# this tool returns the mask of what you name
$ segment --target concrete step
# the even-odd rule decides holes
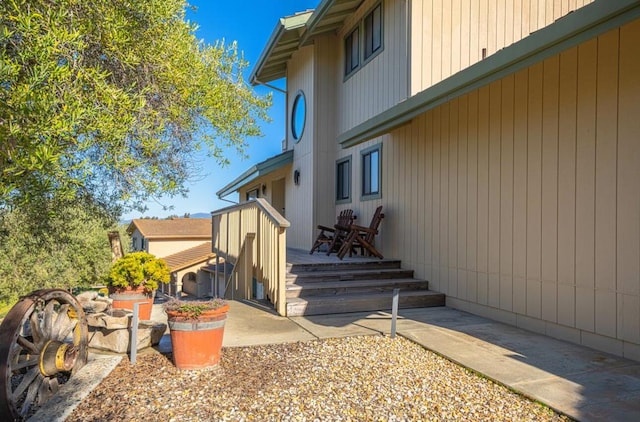
[[[314,296],[330,296],[334,297],[338,295],[361,293],[380,293],[393,291],[393,289],[398,288],[404,291],[417,290],[428,290],[429,281],[410,278],[393,278],[391,279],[374,279],[352,280],[344,280],[323,282],[298,280],[296,283],[287,284],[286,289],[286,294],[287,298]]]
[[[288,264],[287,265],[287,272],[296,274],[301,273],[330,271],[328,272],[374,269],[397,269],[401,267],[401,260],[381,260],[373,259],[369,261],[345,262],[339,261],[327,263]]]
[[[386,311],[390,311],[392,306],[392,292],[386,292],[382,293],[354,294],[346,294],[338,296],[312,296],[303,298],[299,297],[287,299],[287,316],[321,315],[328,314],[381,310]],[[399,308],[433,307],[445,305],[445,295],[441,293],[427,290],[400,291],[399,304]]]
[[[353,270],[331,271],[310,271],[295,273],[287,273],[287,283],[295,283],[300,281],[311,282],[324,282],[346,280],[359,280],[386,279],[403,278],[401,279],[413,278],[413,270],[405,270],[397,268],[398,269],[365,269]]]

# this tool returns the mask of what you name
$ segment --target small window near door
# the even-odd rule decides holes
[[[336,166],[336,202],[339,203],[351,202],[351,155],[337,161]]]
[[[381,193],[380,188],[380,169],[381,145],[377,145],[361,152],[362,164],[362,200],[379,198]]]

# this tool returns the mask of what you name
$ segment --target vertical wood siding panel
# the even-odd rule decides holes
[[[504,25],[505,30],[504,35],[504,45],[507,46],[514,42],[514,13],[515,3],[519,3],[519,0],[505,0]]]
[[[595,210],[595,155],[596,85],[597,40],[591,40],[579,46],[578,53],[578,99],[577,122],[576,205],[576,327],[590,331],[594,331],[594,310],[595,306],[594,287],[594,277],[595,245],[594,232]]]
[[[522,0],[513,0],[513,11],[512,26],[513,42],[522,38],[522,12],[523,8],[522,4]]]
[[[434,278],[433,272],[434,260],[434,253],[433,236],[434,228],[433,223],[435,210],[433,202],[433,177],[435,156],[434,152],[433,119],[433,112],[428,112],[425,117],[424,130],[425,153],[424,154],[425,159],[424,166],[426,171],[425,178],[426,178],[425,185],[426,189],[425,196],[425,226],[424,236],[426,247],[425,255],[426,255],[427,270],[425,274],[430,283]]]
[[[460,34],[460,69],[466,69],[470,64],[470,51],[472,40],[470,39],[470,35],[471,21],[470,23],[471,8],[469,4],[469,0],[461,0]]]
[[[610,31],[598,38],[598,56],[596,101],[597,105],[596,138],[596,161],[595,258],[596,315],[595,324],[597,333],[615,337],[616,333],[616,257],[616,199],[617,123],[618,50],[619,31]]]
[[[489,87],[483,87],[479,91],[478,141],[478,214],[477,255],[478,287],[478,303],[487,305],[488,301],[488,269],[489,205],[488,201],[489,195],[489,110],[490,106],[489,99]]]
[[[429,166],[425,152],[429,141],[425,136],[426,115],[422,115],[417,120],[417,130],[413,141],[416,146],[416,151],[415,156],[417,169],[416,202],[417,207],[416,212],[416,228],[414,236],[415,240],[414,246],[417,253],[416,261],[420,267],[418,269],[421,274],[425,274],[425,264],[427,261],[428,238],[424,236],[426,228],[426,217],[429,213],[428,202],[426,194],[428,188],[426,174]]]
[[[491,55],[497,51],[497,4],[497,0],[489,0],[488,4],[487,17],[487,55]]]
[[[485,48],[488,50],[488,37],[489,27],[488,23],[489,13],[489,0],[479,0],[478,28],[478,32],[477,36],[478,40],[478,60],[482,59],[482,49]]]
[[[534,65],[529,69],[528,116],[528,145],[527,202],[527,315],[537,318],[541,318],[541,203],[542,131],[542,95],[543,67],[542,62]]]
[[[469,110],[468,153],[467,161],[468,163],[468,189],[467,202],[468,206],[467,219],[467,265],[469,269],[467,278],[468,294],[468,300],[475,302],[477,299],[477,261],[478,239],[478,134],[478,91],[473,91],[469,96]]]
[[[467,169],[468,169],[467,149],[468,137],[468,95],[461,97],[459,102],[458,135],[458,186],[457,231],[457,246],[458,272],[457,276],[458,282],[458,296],[468,300],[468,286],[467,279],[468,275],[467,252],[467,229],[468,207],[467,201],[468,191],[467,187],[468,177]]]
[[[542,151],[542,250],[541,258],[542,299],[542,318],[547,321],[557,322],[557,296],[558,292],[557,281],[558,201],[558,130],[559,126],[558,117],[559,65],[559,56],[553,56],[543,62],[543,106]]]
[[[424,72],[424,68],[426,52],[426,41],[431,38],[425,38],[424,33],[426,21],[424,18],[424,8],[427,7],[428,0],[416,2],[411,2],[410,21],[411,34],[410,35],[411,39],[410,43],[411,49],[410,63],[411,83],[410,95],[414,95],[421,90],[422,82],[425,78]]]
[[[529,32],[524,35],[525,36],[539,29],[538,24],[538,17],[539,19],[538,10],[538,4],[539,0],[530,0],[529,7]]]
[[[491,25],[496,28],[496,43],[495,52],[505,46],[506,18],[506,3],[509,3],[513,0],[497,0],[496,11],[496,18],[495,25]]]
[[[531,1],[538,1],[536,0],[522,0],[521,15],[521,28],[520,37],[523,38],[527,36],[531,31],[531,22],[530,18],[531,12]]]
[[[423,83],[420,86],[421,90],[433,84],[433,61],[434,55],[433,44],[434,34],[433,36],[434,23],[433,0],[424,0],[423,17],[423,36],[424,54],[422,64]]]
[[[432,57],[431,61],[432,71],[432,84],[442,79],[443,69],[443,39],[444,35],[443,12],[443,0],[433,0],[433,16],[432,21],[433,29],[431,34],[432,36]]]
[[[481,51],[482,47],[480,44],[480,37],[479,37],[481,21],[480,17],[481,1],[473,0],[468,0],[470,12],[469,37],[470,37],[469,44],[469,56],[470,64],[478,62],[481,58]]]
[[[451,75],[452,69],[451,67],[453,51],[455,48],[452,44],[452,4],[451,0],[443,0],[442,7],[442,30],[442,47],[440,61],[441,59],[441,75],[440,80],[444,79],[449,75]]]
[[[440,276],[443,286],[446,286],[446,294],[449,294],[449,251],[448,247],[449,243],[449,215],[448,211],[449,207],[449,120],[450,106],[448,102],[442,106],[440,129],[441,137],[441,145],[440,152],[441,156],[440,181],[440,242],[439,246],[441,259],[440,262]]]
[[[559,292],[558,303],[558,323],[568,326],[574,326],[575,322],[575,256],[576,240],[575,236],[576,190],[576,116],[577,84],[577,46],[560,55],[559,125],[558,208],[558,286]]]
[[[617,216],[617,291],[623,295],[618,306],[619,310],[618,335],[622,339],[640,344],[640,270],[640,191],[637,184],[640,179],[640,143],[637,138],[640,131],[640,103],[638,99],[640,95],[640,56],[637,51],[640,40],[640,22],[636,21],[621,28],[620,35],[619,99],[618,133]]]
[[[461,62],[462,46],[461,39],[461,6],[460,4],[461,0],[451,0],[451,52],[449,53],[451,56],[451,66],[449,74],[457,73],[461,68],[460,64]]]
[[[433,189],[432,196],[433,210],[432,231],[433,275],[433,279],[437,287],[433,290],[443,291],[444,287],[442,281],[440,267],[441,269],[441,254],[440,235],[441,221],[440,217],[441,199],[441,136],[440,132],[441,120],[441,108],[437,108],[432,112],[433,144],[433,178],[432,183]]]
[[[488,212],[488,276],[489,280],[488,291],[488,302],[490,306],[499,307],[500,291],[500,202],[500,186],[501,138],[501,81],[491,83],[489,88],[490,92],[489,107],[489,155]]]
[[[502,126],[501,130],[500,193],[500,308],[511,311],[513,307],[513,216],[514,201],[513,199],[514,179],[514,91],[515,77],[512,75],[505,78],[502,83],[501,116]]]
[[[450,290],[450,295],[458,298],[458,290],[457,269],[459,264],[457,254],[457,241],[458,221],[457,217],[458,209],[458,150],[459,100],[455,99],[450,102],[449,125],[449,151],[448,178],[449,182],[448,195],[448,271]]]

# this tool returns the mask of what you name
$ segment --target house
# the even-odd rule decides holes
[[[210,219],[188,218],[176,218],[167,220],[149,219],[133,219],[126,232],[132,237],[131,251],[144,251],[165,259],[171,271],[171,281],[169,285],[160,287],[162,292],[173,295],[183,292],[199,297],[208,296],[214,296],[211,280],[211,272],[207,270],[213,255],[211,248],[211,223]]]
[[[625,0],[484,0],[480,1],[322,0],[316,9],[280,19],[251,75],[252,84],[265,84],[286,77],[287,130],[282,153],[246,172],[217,193],[220,197],[237,194],[244,210],[252,197],[274,206],[267,214],[272,236],[286,230],[284,245],[307,250],[312,243],[315,225],[331,223],[342,209],[351,208],[366,222],[376,207],[383,204],[386,216],[378,239],[383,255],[397,258],[447,296],[447,305],[523,328],[637,360],[640,356],[640,54],[640,1]],[[215,234],[230,226],[231,209],[214,212],[214,248],[223,248]],[[290,226],[277,225],[273,210],[282,210]],[[240,236],[240,249],[254,240]],[[273,279],[282,275],[271,269]]]

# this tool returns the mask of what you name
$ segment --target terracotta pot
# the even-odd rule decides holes
[[[181,312],[167,310],[173,353],[173,361],[178,369],[198,369],[215,366],[220,360],[224,331],[224,325],[229,308],[228,304],[216,310],[205,311],[196,318],[187,318]]]
[[[145,302],[139,306],[139,320],[150,320],[153,301],[153,293],[141,285],[137,287],[132,287],[122,288],[109,286],[109,297],[113,300],[112,307],[114,309],[124,309],[133,310],[135,303],[140,303]]]

